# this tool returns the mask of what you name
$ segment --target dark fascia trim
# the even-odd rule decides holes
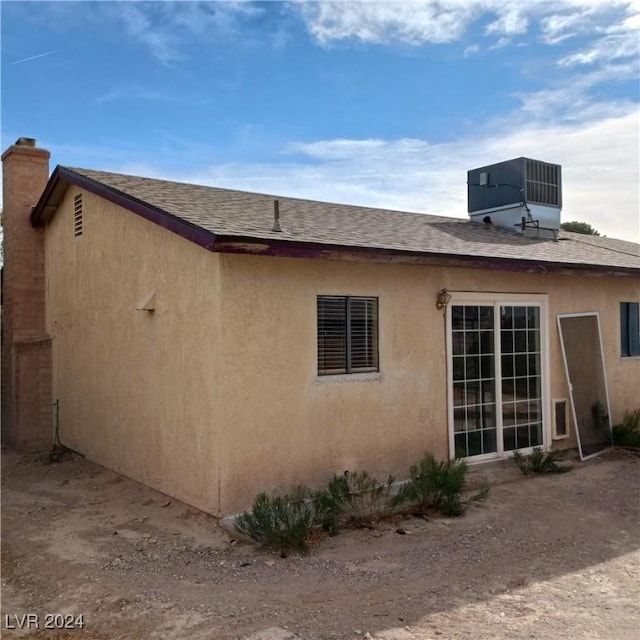
[[[159,225],[164,228],[192,242],[209,250],[213,250],[216,239],[215,234],[147,203],[94,180],[81,175],[64,167],[57,166],[53,173],[31,215],[32,226],[42,226],[45,222],[45,209],[50,199],[59,187],[60,183],[64,183],[84,189]]]
[[[30,218],[32,226],[36,227],[44,225],[45,221],[44,213],[49,201],[59,185],[60,181],[59,173],[61,167],[57,166],[52,173],[38,201],[34,206],[31,212]]]
[[[338,258],[342,255],[355,254],[365,259],[388,259],[400,262],[415,264],[426,264],[500,271],[509,271],[544,274],[549,273],[572,275],[586,274],[604,276],[629,277],[640,277],[640,269],[602,265],[593,265],[573,263],[559,263],[543,261],[483,257],[467,255],[427,252],[406,251],[395,249],[278,240],[276,241],[251,237],[227,236],[219,235],[217,240],[214,252],[285,257],[310,258]]]

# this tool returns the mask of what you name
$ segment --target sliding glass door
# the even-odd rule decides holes
[[[525,450],[544,444],[543,413],[543,347],[544,342],[542,316],[543,302],[525,301],[519,295],[515,300],[481,299],[468,296],[454,296],[449,307],[449,388],[452,455],[457,458],[498,457],[516,449]]]

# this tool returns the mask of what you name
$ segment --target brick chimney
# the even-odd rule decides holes
[[[19,138],[1,157],[3,169],[3,268],[1,393],[2,397],[2,443],[20,450],[45,450],[53,443],[51,341],[46,334],[45,315],[45,228],[33,228],[30,222],[31,211],[43,191],[49,176],[49,152],[36,147],[36,141],[31,138]]]

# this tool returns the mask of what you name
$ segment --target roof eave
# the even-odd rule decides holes
[[[63,184],[60,177],[61,167],[57,166],[52,173],[37,203],[32,209],[30,217],[31,224],[35,227],[44,225],[53,215],[55,208],[59,202],[60,194],[66,190],[66,185]],[[54,198],[59,199],[53,205]]]
[[[605,265],[593,265],[578,263],[566,263],[498,257],[487,257],[470,255],[358,246],[304,242],[293,240],[278,240],[241,236],[226,236],[218,235],[214,252],[285,257],[327,258],[359,260],[377,259],[377,260],[467,268],[545,274],[549,273],[571,275],[586,274],[604,276],[627,277],[640,277],[640,269]]]
[[[41,226],[52,218],[67,188],[72,185],[92,193],[147,219],[176,234],[209,250],[213,250],[216,238],[214,233],[194,224],[172,215],[167,212],[92,179],[61,166],[57,166],[50,178],[38,202],[33,209],[31,216],[31,222],[33,226]]]

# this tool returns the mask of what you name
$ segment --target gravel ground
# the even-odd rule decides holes
[[[640,624],[640,457],[615,451],[585,463],[575,463],[571,473],[524,479],[510,463],[475,470],[472,482],[491,481],[489,499],[471,507],[462,519],[398,519],[324,540],[306,557],[280,558],[228,536],[214,518],[73,455],[53,465],[38,457],[4,452],[2,458],[2,637],[99,640],[110,639],[314,640],[372,638],[381,640],[454,639],[579,639],[638,640]],[[82,613],[83,629],[44,630],[46,614],[66,614],[73,627]],[[32,629],[15,628],[31,619]]]

